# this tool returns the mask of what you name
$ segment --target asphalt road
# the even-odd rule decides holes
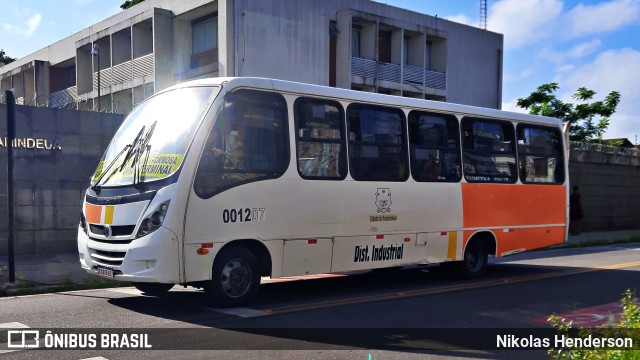
[[[148,334],[153,350],[22,350],[0,353],[0,359],[152,359],[165,358],[188,359],[212,358],[231,359],[370,359],[481,358],[545,358],[546,350],[495,350],[495,334],[527,333],[550,328],[545,319],[551,314],[559,314],[583,326],[594,326],[615,320],[619,301],[626,288],[636,289],[640,283],[640,244],[542,251],[517,255],[492,262],[484,279],[473,281],[457,279],[440,266],[432,266],[385,272],[373,272],[290,281],[274,280],[263,284],[257,301],[248,308],[216,309],[207,304],[199,290],[175,288],[164,298],[143,296],[133,288],[83,291],[0,299],[0,328],[29,328],[42,330],[75,329],[79,332],[109,332],[109,328],[127,328],[131,332]]]

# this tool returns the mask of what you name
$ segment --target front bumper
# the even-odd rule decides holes
[[[129,243],[118,243],[101,240],[97,241],[92,239],[79,228],[78,235],[78,248],[81,266],[89,273],[98,275],[97,266],[101,265],[113,269],[115,280],[138,282],[179,283],[180,274],[179,251],[178,237],[170,230],[161,226],[158,230],[146,236],[133,240]]]

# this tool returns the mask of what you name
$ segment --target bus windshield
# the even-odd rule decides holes
[[[199,123],[219,92],[220,87],[193,87],[178,89],[157,95],[142,103],[127,117],[105,152],[94,174],[92,186],[121,186],[163,179],[175,173],[181,165],[189,144]]]

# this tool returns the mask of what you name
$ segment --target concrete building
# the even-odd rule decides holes
[[[82,109],[126,113],[142,100],[157,91],[183,81],[205,77],[228,76],[260,76],[404,96],[423,98],[494,108],[501,107],[503,35],[367,0],[346,0],[334,1],[312,0],[148,0],[0,68],[0,90],[13,89],[19,104]]]

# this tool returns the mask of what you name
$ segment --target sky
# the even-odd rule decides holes
[[[580,87],[584,86],[597,92],[594,100],[602,100],[611,91],[620,91],[622,99],[617,111],[612,117],[605,138],[627,138],[637,144],[640,137],[640,0],[488,0],[488,30],[504,34],[503,73],[503,110],[526,112],[515,105],[518,98],[527,96],[543,83],[558,82],[560,88],[557,94],[561,100],[574,102],[570,96]],[[22,57],[121,11],[119,7],[123,0],[0,0],[0,47],[11,57]],[[479,24],[479,0],[376,0],[383,3],[475,26]]]

